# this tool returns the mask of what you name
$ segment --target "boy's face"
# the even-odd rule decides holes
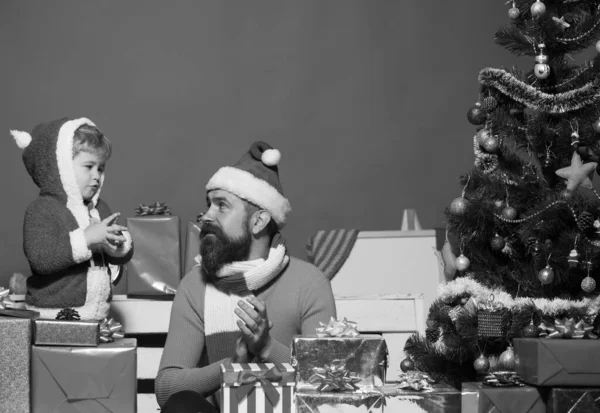
[[[84,201],[90,201],[100,188],[100,180],[105,168],[105,161],[100,155],[92,152],[80,151],[73,159],[73,163],[77,184]]]

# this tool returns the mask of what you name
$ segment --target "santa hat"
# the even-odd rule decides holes
[[[273,149],[268,143],[258,141],[254,143],[249,150],[235,165],[222,167],[215,173],[206,186],[206,192],[217,189],[224,190],[250,202],[268,211],[279,229],[284,227],[291,208],[289,201],[284,197],[283,190],[279,178],[278,165],[282,155],[277,149]]]

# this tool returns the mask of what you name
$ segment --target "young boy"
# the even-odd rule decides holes
[[[10,131],[23,153],[23,161],[34,182],[40,189],[39,197],[27,207],[24,220],[24,250],[33,274],[27,279],[26,307],[39,312],[42,318],[55,318],[61,309],[75,308],[82,320],[100,320],[107,316],[111,297],[111,274],[108,265],[124,265],[133,254],[131,239],[126,228],[115,223],[119,213],[111,214],[107,204],[98,199],[104,179],[105,164],[111,154],[111,144],[90,120],[83,118],[71,120],[64,118],[37,125],[31,134],[20,131]]]

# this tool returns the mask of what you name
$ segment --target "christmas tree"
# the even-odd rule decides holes
[[[456,277],[439,288],[438,296],[428,312],[426,336],[414,335],[406,342],[403,369],[417,368],[439,380],[452,382],[470,381],[491,368],[508,369],[514,366],[514,355],[510,347],[513,338],[551,334],[556,319],[564,319],[593,325],[600,306],[595,284],[600,281],[600,196],[593,188],[591,182],[600,152],[600,59],[598,55],[578,66],[571,55],[595,45],[600,50],[600,0],[516,0],[509,5],[509,24],[496,32],[495,42],[518,56],[531,56],[531,64],[526,70],[486,68],[479,73],[480,93],[478,102],[468,111],[467,118],[475,127],[473,141],[475,160],[473,169],[461,177],[462,193],[446,208],[449,265],[456,267]],[[593,335],[593,328],[587,326],[585,335]]]

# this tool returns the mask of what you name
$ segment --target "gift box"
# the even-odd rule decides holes
[[[387,385],[380,388],[385,398],[385,411],[394,412],[408,412],[415,413],[419,412],[428,413],[461,413],[461,393],[454,387],[444,384],[433,384],[430,389],[426,389],[418,391],[410,389],[401,389],[393,385]]]
[[[349,377],[356,377],[360,380],[353,381],[358,388],[368,389],[385,384],[388,351],[385,340],[381,336],[375,335],[359,335],[354,337],[333,337],[297,336],[293,338],[292,347],[292,364],[297,370],[296,382],[299,389],[316,389],[320,387],[322,382],[318,380],[318,375],[340,369],[347,370]]]
[[[78,347],[32,346],[32,413],[63,412],[109,413],[136,412],[137,383],[136,374],[137,366],[136,339],[122,339],[114,342],[86,348]]]
[[[530,338],[526,339],[514,339],[513,344],[515,355],[515,370],[525,383],[539,386],[598,386],[600,382],[600,340],[582,339],[569,339]]]
[[[513,413],[517,412],[522,413],[546,413],[546,406],[539,389],[531,386],[523,386],[495,387],[486,385],[480,382],[468,382],[462,384],[462,392],[461,401],[463,413]]]
[[[376,413],[383,412],[385,401],[383,394],[377,390],[354,392],[320,392],[315,390],[305,389],[297,389],[295,396],[296,413],[332,413],[336,412],[343,413],[351,412],[356,413]]]
[[[0,310],[0,413],[30,413],[30,387],[31,345],[33,332],[32,319],[39,314],[25,310],[11,310]]]
[[[295,413],[294,406],[293,391],[295,384],[295,371],[289,363],[226,363],[221,365],[222,378],[221,407],[223,413],[257,413],[264,412]]]
[[[174,295],[181,278],[180,251],[180,221],[177,216],[167,215],[146,215],[127,218],[127,226],[135,247],[135,252],[132,258],[127,264],[126,268],[127,288],[127,295],[134,296],[151,296]]]
[[[34,344],[39,345],[79,346],[97,346],[99,342],[99,323],[95,321],[63,320],[43,319],[37,319],[34,323]]]
[[[600,388],[551,388],[547,404],[547,413],[561,413],[565,412],[572,413],[600,413]]]
[[[193,269],[195,266],[199,264],[200,238],[200,225],[196,223],[188,222],[187,228],[186,243],[185,249],[184,258],[183,276]]]

